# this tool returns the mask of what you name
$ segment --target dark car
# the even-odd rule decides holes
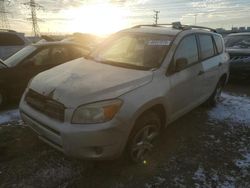
[[[225,37],[225,42],[227,50],[230,56],[230,75],[233,77],[249,77],[250,75],[250,33],[234,33],[236,34],[231,34]]]
[[[11,30],[0,29],[0,59],[4,60],[6,59],[24,47],[30,44],[30,41],[25,37],[24,33],[22,33]]]
[[[87,48],[78,44],[70,42],[44,42],[31,45],[27,46],[10,57],[4,61],[0,61],[0,107],[9,99],[19,99],[27,85],[30,79],[39,73],[66,62],[75,59],[86,56],[89,52]]]

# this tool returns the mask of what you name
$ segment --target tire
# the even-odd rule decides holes
[[[6,98],[4,92],[3,93],[0,89],[0,108],[1,110],[4,106],[6,102]]]
[[[209,106],[216,106],[216,103],[217,105],[220,101],[221,95],[223,88],[224,84],[222,80],[220,80],[217,84],[217,85],[213,93],[208,100],[208,102],[207,100]]]
[[[155,112],[149,111],[141,116],[136,122],[135,126],[129,138],[128,145],[127,143],[126,156],[127,154],[129,160],[133,163],[137,163],[137,164],[145,162],[145,160],[147,160],[151,153],[153,148],[153,143],[156,139],[160,132],[161,125],[161,121],[159,117]]]

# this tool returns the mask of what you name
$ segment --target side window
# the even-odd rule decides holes
[[[59,47],[55,47],[52,49],[51,56],[51,63],[55,65],[58,65],[66,62],[70,60],[70,57],[69,52],[67,47],[61,46],[57,46]]]
[[[70,51],[72,52],[70,53],[71,59],[75,59],[86,56],[88,55],[90,51],[86,49],[76,46],[72,46]]]
[[[177,59],[184,58],[188,60],[188,64],[190,64],[194,63],[198,61],[198,49],[195,35],[190,35],[192,36],[188,36],[182,40],[175,53],[174,60],[175,63]]]
[[[39,66],[43,65],[48,64],[50,63],[49,54],[49,49],[47,48],[48,49],[44,49],[40,51],[31,58],[31,60],[33,63],[33,65],[38,66]]]
[[[214,51],[214,47],[213,43],[212,38],[210,35],[202,34],[200,34],[199,37],[200,43],[201,53],[201,57],[202,59],[206,59],[210,57],[214,56],[215,52]]]
[[[221,37],[216,35],[213,35],[214,39],[217,49],[218,54],[221,54],[223,51],[223,42]]]
[[[21,38],[14,34],[6,33],[1,33],[0,36],[0,46],[17,46],[21,45],[20,46],[25,44],[23,40]]]

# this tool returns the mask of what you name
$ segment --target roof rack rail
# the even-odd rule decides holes
[[[139,28],[144,26],[155,27],[168,26],[172,26],[172,28],[181,30],[196,29],[204,29],[209,30],[216,33],[218,32],[214,29],[207,27],[192,25],[182,25],[181,22],[172,22],[174,23],[159,24],[155,24],[149,25],[151,24],[146,25],[148,24],[144,25],[137,25],[131,28]]]
[[[15,32],[16,34],[16,31],[7,29],[1,29],[0,27],[0,32]]]
[[[184,27],[184,29],[193,29],[191,28],[198,29],[204,29],[209,30],[213,32],[217,33],[216,29],[211,28],[202,26],[190,25],[183,25]]]
[[[145,26],[154,27],[158,27],[158,23],[157,25],[155,24],[149,25],[151,24],[144,24],[140,25],[136,25],[131,28],[139,28]]]

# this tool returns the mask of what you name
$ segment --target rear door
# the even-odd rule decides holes
[[[179,44],[175,52],[171,65],[171,67],[175,66],[176,61],[181,58],[184,58],[188,60],[188,64],[181,70],[177,72],[175,70],[169,77],[171,88],[168,94],[166,99],[170,105],[170,109],[173,119],[175,119],[182,115],[194,107],[199,103],[199,99],[202,92],[201,87],[203,77],[201,73],[202,67],[199,61],[197,40],[196,37],[193,33],[192,35],[185,36]]]
[[[212,94],[214,90],[219,79],[219,68],[222,64],[221,63],[221,58],[220,53],[222,52],[219,53],[212,34],[198,34],[200,50],[200,59],[202,66],[202,67],[204,74],[204,79],[202,87],[204,93],[201,95],[205,98],[206,98]]]

